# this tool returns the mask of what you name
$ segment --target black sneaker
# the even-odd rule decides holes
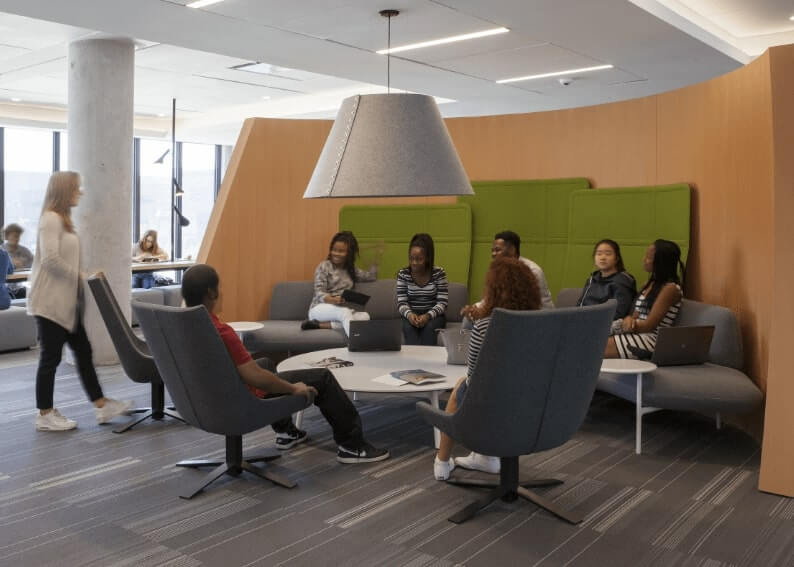
[[[387,459],[390,455],[388,450],[376,448],[366,442],[362,442],[360,446],[354,449],[349,449],[342,446],[338,446],[337,458],[338,462],[347,464],[368,463],[380,461]]]
[[[290,428],[285,432],[277,432],[276,435],[275,444],[277,449],[284,450],[289,449],[300,443],[306,441],[307,437],[307,432],[299,429],[293,424],[290,424]]]
[[[312,319],[310,320],[304,320],[301,324],[301,329],[304,330],[312,330],[319,329],[320,327],[319,321]]]

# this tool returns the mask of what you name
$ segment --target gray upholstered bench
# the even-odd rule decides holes
[[[742,342],[738,323],[732,311],[724,307],[684,299],[675,326],[714,325],[715,330],[709,354],[710,361],[701,365],[693,365],[661,367],[643,377],[642,405],[662,409],[695,411],[715,415],[719,426],[721,413],[739,414],[751,411],[761,403],[763,396],[760,390],[742,370],[743,366]],[[636,378],[632,375],[601,373],[597,385],[597,389],[636,403]],[[581,289],[565,289],[558,294],[557,304],[562,307],[574,305],[580,294]]]
[[[313,294],[313,281],[292,281],[278,283],[274,288],[270,303],[270,319],[262,322],[264,327],[259,330],[246,333],[244,340],[246,348],[253,352],[287,353],[293,354],[346,346],[347,341],[343,331],[324,329],[302,331],[299,324],[306,319]],[[385,279],[374,282],[357,283],[356,290],[371,296],[365,308],[372,319],[391,319],[400,317],[396,306],[395,279]],[[449,302],[447,312],[447,328],[459,328],[461,324],[460,310],[466,304],[468,295],[466,286],[450,282],[449,293]]]
[[[7,309],[0,311],[0,351],[16,350],[36,346],[37,342],[37,329],[34,317],[28,315],[24,306],[17,305],[13,305]]]

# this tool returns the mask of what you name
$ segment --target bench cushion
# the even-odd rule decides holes
[[[762,394],[755,384],[743,373],[735,369],[710,363],[699,365],[664,367],[643,376],[643,405],[674,410],[686,410],[708,412],[743,413],[753,409],[762,401]],[[631,375],[606,373],[602,372],[598,378],[597,389],[636,403],[636,377]]]
[[[37,345],[37,331],[35,318],[28,315],[25,308],[20,306],[12,306],[7,309],[0,311],[0,351],[13,350],[31,347]]]

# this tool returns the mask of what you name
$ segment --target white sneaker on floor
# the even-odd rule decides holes
[[[492,474],[500,474],[500,459],[497,457],[483,455],[472,451],[468,456],[455,458],[455,463],[459,466],[467,469],[480,471]]]
[[[51,411],[43,415],[39,412],[36,417],[35,424],[36,430],[41,431],[64,431],[73,429],[77,426],[77,422],[62,416],[57,409],[53,408]]]
[[[100,408],[95,406],[95,415],[98,424],[102,424],[107,422],[120,415],[128,414],[132,406],[132,402],[128,401],[122,401],[106,398],[105,404]]]
[[[451,456],[448,461],[440,461],[436,455],[434,462],[434,475],[436,480],[446,480],[449,478],[450,474],[455,467],[456,463],[455,459]]]

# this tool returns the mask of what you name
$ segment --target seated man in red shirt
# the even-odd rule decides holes
[[[272,372],[272,362],[264,358],[262,362],[254,361],[243,345],[235,331],[228,325],[220,321],[214,313],[220,304],[219,277],[214,268],[205,264],[197,264],[186,271],[182,283],[182,294],[187,306],[204,305],[237,368],[240,377],[247,385],[254,395],[261,398],[287,394],[314,396],[314,401],[332,428],[334,439],[338,445],[337,460],[343,463],[366,463],[384,460],[390,456],[388,450],[374,447],[364,440],[360,416],[357,411],[330,371],[326,369],[310,369],[285,372],[278,375]],[[271,425],[277,434],[277,446],[284,449],[306,439],[306,432],[296,429],[290,416]]]

